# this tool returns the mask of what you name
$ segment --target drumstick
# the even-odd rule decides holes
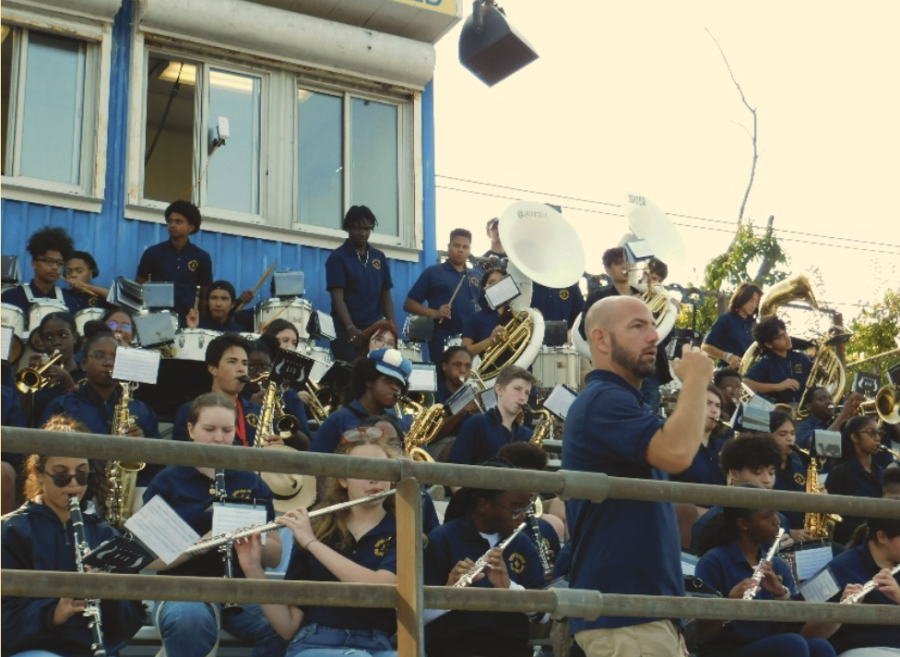
[[[289,307],[290,307],[290,304],[286,304],[272,317],[264,324],[269,325],[276,319]]]
[[[272,263],[257,282],[251,291],[254,296],[262,285],[273,273],[277,265],[277,261],[273,261]],[[244,302],[240,301],[234,306],[234,312],[237,312],[241,310],[245,304]]]
[[[448,303],[451,307],[454,300],[460,290],[463,283],[467,279],[467,274],[462,276],[452,296]],[[441,318],[437,323],[442,323],[445,318]]]
[[[196,313],[199,309],[199,305],[201,290],[201,286],[197,286],[196,289],[196,294],[193,309]]]

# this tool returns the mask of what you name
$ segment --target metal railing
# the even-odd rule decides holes
[[[841,605],[822,603],[787,604],[776,601],[750,601],[613,594],[573,589],[522,591],[423,587],[420,483],[554,493],[565,499],[585,499],[597,502],[613,498],[802,511],[827,512],[866,517],[900,518],[900,501],[620,478],[598,473],[560,471],[551,473],[383,459],[349,458],[345,456],[186,443],[2,427],[2,451],[127,460],[248,470],[362,478],[397,482],[397,586],[363,584],[237,580],[210,578],[93,574],[3,570],[0,585],[4,596],[53,597],[69,596],[120,599],[190,600],[396,608],[398,612],[398,652],[401,657],[418,657],[423,649],[423,612],[424,608],[534,612],[550,612],[555,618],[574,617],[593,619],[601,615],[645,617],[869,623],[900,625],[900,606],[874,605]]]

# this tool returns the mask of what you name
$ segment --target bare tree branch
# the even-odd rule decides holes
[[[748,136],[751,140],[752,142],[753,137],[748,128],[743,124],[736,121],[730,121],[734,124],[744,129]]]

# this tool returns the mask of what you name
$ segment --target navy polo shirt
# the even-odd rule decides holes
[[[174,282],[174,293],[175,307],[181,315],[193,307],[197,292],[196,286],[209,286],[213,282],[211,257],[208,252],[189,241],[181,251],[177,250],[170,240],[147,248],[142,255],[137,270],[137,277],[143,277],[152,282]]]
[[[511,431],[503,425],[499,410],[495,407],[486,413],[472,416],[461,426],[457,438],[452,447],[448,459],[450,463],[477,465],[495,456],[502,446],[517,441],[527,442],[531,439],[533,431],[514,420]]]
[[[799,382],[799,389],[764,393],[763,396],[770,399],[775,403],[798,403],[803,393],[812,365],[811,359],[802,352],[790,350],[785,358],[768,351],[750,367],[744,378],[760,383],[773,384],[780,383],[786,379],[793,378]]]
[[[900,627],[881,624],[882,625],[851,624],[843,624],[829,640],[838,654],[855,648],[880,647],[900,648]],[[842,591],[847,584],[864,584],[873,578],[881,569],[874,560],[867,543],[843,552],[830,562],[828,567]],[[894,605],[897,604],[876,589],[863,598],[862,604]],[[840,592],[830,601],[839,602]],[[894,577],[900,582],[900,573]]]
[[[806,419],[797,423],[795,427],[796,435],[795,440],[798,447],[808,450],[810,442],[816,431],[828,430],[832,423],[832,421],[823,422],[811,416]]]
[[[56,299],[55,291],[59,291],[69,313],[74,314],[80,310],[81,306],[77,299],[76,299],[64,289],[57,287],[48,294],[46,294],[39,289],[32,280],[28,285],[34,299]],[[30,302],[21,284],[5,291],[0,296],[2,302],[14,305],[21,309],[24,314],[27,325],[28,319]],[[37,326],[32,327],[28,326],[29,330],[35,330]]]
[[[452,641],[454,645],[472,648],[477,655],[479,646],[505,644],[513,648],[527,644],[529,633],[529,620],[525,614],[516,612],[474,611],[454,610],[427,624],[427,644],[442,641]],[[459,561],[468,558],[475,562],[493,547],[476,527],[469,515],[448,522],[434,529],[429,535],[424,551],[424,584],[430,586],[444,586],[451,571]],[[540,589],[544,583],[540,561],[526,528],[505,549],[504,556],[510,580],[528,589]],[[470,585],[474,588],[493,588],[488,577]]]
[[[239,396],[237,402],[239,409],[239,416],[243,411],[247,446],[255,446],[256,434],[261,409],[259,405]],[[187,426],[187,422],[192,402],[186,402],[177,411],[173,425],[172,439],[190,442]],[[238,435],[239,420],[237,421],[233,444],[239,446],[245,445]]]
[[[834,467],[825,481],[825,486],[829,494],[844,495],[858,497],[881,498],[883,494],[881,482],[884,470],[872,460],[872,472],[867,472],[860,461],[855,458],[851,458]],[[842,514],[842,521],[835,526],[834,541],[840,543],[846,543],[850,538],[854,530],[865,521],[865,517],[850,516]]]
[[[796,453],[792,453],[783,468],[777,471],[774,490],[778,490],[800,492],[806,492],[806,478],[807,468]],[[803,528],[805,514],[801,511],[789,511],[784,513],[789,520],[792,527],[799,528]]]
[[[752,576],[754,569],[747,561],[736,541],[709,551],[701,557],[695,568],[695,575],[726,597],[735,585]],[[725,626],[720,632],[700,646],[699,655],[712,654],[738,647],[779,633],[778,624],[772,621],[733,621]],[[793,596],[795,592],[795,584],[790,568],[786,562],[776,556],[772,560],[773,570],[784,586],[788,588]],[[774,596],[761,587],[755,599],[764,600],[775,600]],[[760,559],[765,558],[761,547],[758,555]]]
[[[752,334],[755,321],[753,317],[742,318],[738,312],[731,311],[719,316],[703,341],[723,351],[742,357],[755,340]]]
[[[462,331],[462,337],[472,339],[476,344],[490,337],[493,331],[500,323],[500,314],[495,310],[485,309],[481,309],[469,316],[465,322]]]
[[[208,507],[213,498],[214,481],[193,467],[172,465],[167,467],[155,477],[143,494],[144,505],[159,494],[182,519],[201,537],[212,529],[213,512]],[[275,518],[272,492],[256,472],[225,470],[225,488],[228,497],[246,500],[256,500],[265,506],[267,522]],[[224,577],[225,571],[222,554],[217,550],[211,550],[205,554],[200,555],[175,568],[165,571],[165,575],[199,576],[206,577]],[[244,577],[235,553],[233,559],[234,577]]]
[[[544,548],[552,551],[554,555],[559,555],[561,548],[559,537],[554,527],[546,520],[542,518],[537,518],[537,520],[541,535]],[[533,540],[536,540],[533,533],[529,533]]]
[[[678,525],[673,504],[621,499],[607,499],[597,504],[583,500],[566,501],[566,512],[573,550],[570,587],[613,593],[678,596],[685,596],[681,563]],[[572,404],[565,423],[562,468],[568,470],[605,473],[614,476],[667,481],[668,474],[646,463],[646,451],[651,440],[663,424],[659,417],[642,408],[640,392],[619,376],[607,370],[593,370],[587,377],[587,386]],[[602,616],[595,620],[570,619],[570,633],[588,629],[606,629],[630,626],[660,620],[656,617],[624,617]]]
[[[95,308],[108,309],[113,307],[107,302],[105,298],[91,294],[87,292],[80,290],[69,288],[64,290],[64,293],[72,297],[78,304],[78,309],[81,310],[89,308]]]
[[[680,474],[671,476],[672,480],[691,483],[727,485],[727,479],[719,463],[719,456],[725,444],[733,435],[725,436],[711,436],[707,445],[701,444],[697,454],[689,468]]]
[[[589,293],[583,308],[582,315],[582,320],[578,328],[582,337],[586,339],[584,324],[584,320],[589,310],[593,304],[602,299],[613,296],[620,296],[618,289],[613,285],[607,285],[598,288]],[[641,294],[639,290],[630,286],[632,296],[636,296]]]
[[[396,541],[396,519],[392,513],[387,513],[381,522],[357,540],[350,536],[350,545],[343,549],[338,547],[335,540],[339,535],[323,541],[330,547],[355,564],[373,571],[383,570],[396,574],[397,568]],[[302,606],[304,626],[313,623],[346,630],[377,630],[392,636],[397,630],[396,611],[388,608],[375,608],[331,607],[318,606]],[[284,580],[293,581],[336,582],[340,580],[310,552],[302,548],[294,541],[290,560]]]
[[[439,323],[435,319],[435,332],[447,336],[461,333],[466,319],[480,309],[479,302],[481,291],[481,271],[466,269],[459,273],[449,260],[443,263],[430,266],[421,274],[407,295],[411,299],[420,303],[427,304],[429,308],[436,309],[449,302],[463,277],[467,279],[460,288],[451,305],[451,319]]]
[[[695,552],[699,552],[699,540],[703,530],[712,519],[722,513],[723,508],[720,504],[711,508],[701,516],[697,520],[692,527],[691,534],[691,542],[690,549]],[[784,530],[786,534],[790,532],[791,528],[788,518],[782,512],[777,512],[780,521],[780,525]]]
[[[233,319],[229,319],[222,323],[216,321],[210,317],[204,316],[199,319],[198,326],[199,329],[211,330],[213,331],[239,333],[244,332],[244,326]]]
[[[91,433],[106,435],[111,433],[116,406],[121,398],[121,388],[117,387],[108,400],[104,400],[89,383],[84,383],[74,391],[58,397],[49,403],[42,417],[42,423],[46,423],[50,416],[60,413],[64,414],[83,423]],[[128,406],[129,412],[135,419],[137,426],[141,428],[147,438],[160,439],[157,415],[149,406],[140,400],[132,399]],[[157,472],[165,466],[148,464],[137,474],[137,486],[147,486]]]
[[[333,251],[326,260],[326,286],[329,291],[335,288],[342,288],[344,292],[344,300],[353,324],[361,330],[382,319],[384,315],[381,303],[381,291],[390,290],[393,286],[388,262],[383,252],[369,245],[367,253],[361,260],[350,240],[346,240],[342,245]],[[347,328],[336,322],[338,330],[343,332]]]
[[[362,421],[369,417],[368,413],[358,400],[354,400],[349,404],[330,414],[317,430],[310,448],[310,452],[327,453],[334,453],[340,443],[340,437],[347,430],[360,427]],[[413,417],[407,415],[399,419],[401,425],[407,432],[412,425]],[[386,409],[385,413],[389,415],[395,415],[394,409]]]
[[[2,416],[0,416],[0,425],[8,427],[19,427],[24,428],[28,426],[26,418],[20,402],[18,393],[14,388],[4,385],[0,389],[2,393]],[[17,471],[23,459],[23,454],[3,452],[2,455],[2,461],[10,463]]]
[[[531,306],[541,312],[545,321],[566,321],[569,328],[572,328],[576,318],[583,310],[585,303],[584,297],[577,283],[564,289],[549,288],[534,282],[533,287]]]
[[[35,427],[39,426],[42,418],[44,417],[44,411],[53,400],[66,394],[68,391],[58,386],[41,388],[33,395],[31,415]],[[69,372],[77,387],[85,380],[85,373],[80,367],[76,367],[75,369]]]

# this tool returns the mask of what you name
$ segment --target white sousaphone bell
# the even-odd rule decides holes
[[[644,240],[655,258],[667,264],[671,268],[680,268],[687,262],[685,246],[675,227],[662,210],[643,195],[628,193],[623,207],[630,229],[619,242],[619,246],[623,246],[627,243],[639,240]],[[650,306],[654,316],[660,341],[664,340],[673,328],[680,309],[681,298],[678,293],[669,291],[658,285],[650,289],[649,282],[643,282],[645,266],[632,266],[629,276],[631,286],[642,292],[642,298]],[[590,344],[581,336],[580,330],[573,330],[573,342],[579,354],[591,362]],[[583,321],[580,315],[573,326],[579,327]]]
[[[584,272],[585,260],[583,245],[575,230],[559,212],[544,203],[520,201],[509,206],[500,217],[499,234],[508,258],[507,272],[520,290],[520,296],[513,300],[510,305],[516,317],[508,326],[510,336],[515,333],[519,341],[517,345],[497,344],[497,351],[511,354],[500,366],[482,367],[482,363],[497,362],[497,354],[492,347],[476,360],[472,365],[489,387],[501,368],[508,365],[528,368],[538,355],[544,339],[544,320],[540,312],[531,307],[533,282],[555,289],[566,288],[578,282]],[[517,328],[523,323],[529,326]]]

